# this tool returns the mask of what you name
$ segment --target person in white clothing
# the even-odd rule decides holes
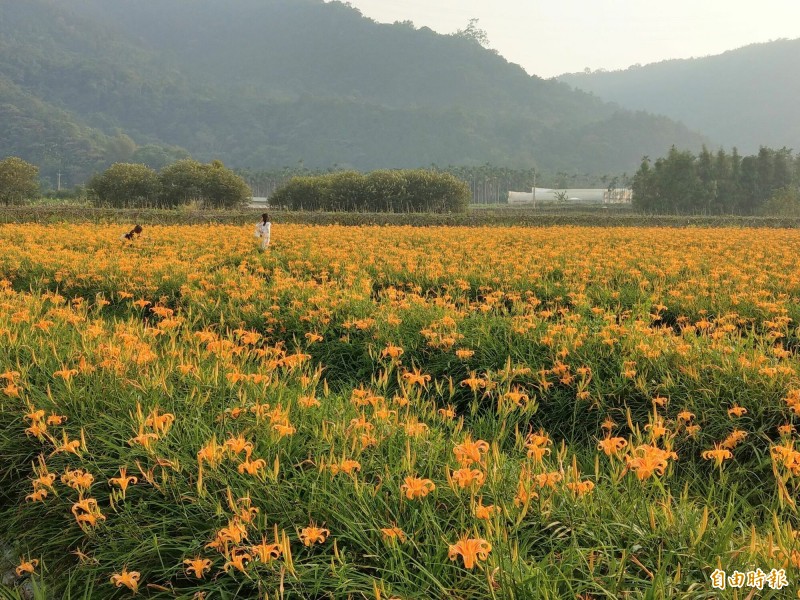
[[[271,222],[268,214],[264,213],[262,216],[262,221],[257,224],[256,229],[255,236],[262,238],[262,243],[261,245],[262,249],[266,249],[270,245],[271,231]]]

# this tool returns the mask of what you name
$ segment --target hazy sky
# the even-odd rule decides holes
[[[412,20],[417,27],[427,26],[440,33],[449,33],[465,28],[470,18],[478,18],[480,27],[487,32],[491,46],[512,62],[520,64],[530,73],[545,77],[591,68],[620,69],[636,63],[644,64],[670,58],[684,58],[714,54],[755,42],[764,42],[772,39],[800,37],[800,0],[607,0],[350,0],[364,15],[380,22]]]

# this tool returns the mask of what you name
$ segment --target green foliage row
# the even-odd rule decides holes
[[[0,204],[9,205],[15,205],[22,204],[31,198],[38,195],[39,190],[38,173],[39,168],[17,157],[8,157],[0,162]]]
[[[786,198],[797,197],[797,191],[800,186],[800,155],[794,155],[791,149],[784,148],[777,150],[761,147],[757,155],[741,157],[735,147],[730,155],[721,148],[715,156],[705,148],[696,156],[690,151],[681,151],[673,146],[666,157],[658,158],[653,165],[646,156],[633,179],[633,207],[645,212],[665,214],[740,214],[744,215],[771,214],[782,216],[793,216],[800,211],[786,206]],[[800,202],[794,202],[800,209]]]
[[[578,226],[625,227],[782,228],[800,228],[800,217],[753,216],[647,215],[623,210],[557,208],[532,210],[512,208],[479,209],[457,214],[389,213],[347,213],[270,210],[271,222],[279,224],[340,225],[351,226],[374,225],[404,225],[417,227],[444,226],[476,227],[491,225],[510,225],[527,227]],[[223,210],[198,210],[192,207],[184,207],[170,210],[160,209],[119,209],[58,205],[9,206],[0,213],[0,223],[137,223],[166,225],[189,224],[244,224],[258,221],[263,209]]]
[[[120,208],[173,208],[195,202],[211,208],[234,208],[245,204],[251,195],[249,187],[241,178],[217,160],[207,165],[190,159],[184,159],[167,166],[158,173],[153,169],[143,164],[116,163],[90,180],[87,187],[96,206]]]
[[[420,169],[416,170],[379,170],[364,174],[353,171],[347,171],[309,177],[296,177],[290,180],[270,197],[270,203],[275,206],[285,207],[291,210],[340,211],[461,213],[466,211],[469,205],[471,194],[466,184],[450,174]]]

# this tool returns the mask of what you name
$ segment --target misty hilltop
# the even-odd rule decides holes
[[[730,147],[737,146],[743,153],[755,153],[760,146],[800,148],[800,69],[800,39],[755,44],[709,57],[665,61],[618,71],[565,74],[557,78],[579,89],[594,93],[603,100],[612,101],[633,110],[647,110],[674,118],[707,135],[717,143]]]
[[[706,138],[669,118],[621,108],[560,82],[532,76],[467,36],[442,35],[410,23],[378,24],[343,3],[316,0],[73,0],[0,0],[0,155],[15,154],[49,169],[63,168],[76,179],[109,162],[157,156],[164,160],[188,153],[201,160],[217,158],[234,167],[270,168],[303,164],[309,167],[347,166],[363,169],[441,164],[473,165],[486,163],[588,172],[633,172],[643,154],[659,155],[672,144],[697,150]]]

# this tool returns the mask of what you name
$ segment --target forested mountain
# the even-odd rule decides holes
[[[681,60],[670,60],[620,71],[565,74],[559,77],[561,81],[633,110],[645,110],[666,115],[706,134],[716,143],[737,147],[745,153],[756,153],[760,146],[800,148],[800,68],[800,38],[751,45],[714,56]]]
[[[378,24],[343,3],[305,0],[0,0],[0,128],[0,155],[17,154],[40,165],[48,177],[57,166],[70,171],[77,179],[106,162],[136,158],[137,146],[147,145],[147,155],[180,154],[179,146],[204,162],[218,157],[230,166],[261,168],[303,164],[309,167],[413,167],[437,164],[477,165],[487,162],[509,166],[588,172],[633,172],[643,154],[657,155],[673,144],[698,150],[705,138],[666,118],[624,110],[561,83],[533,77],[468,37],[441,35],[408,23]]]

